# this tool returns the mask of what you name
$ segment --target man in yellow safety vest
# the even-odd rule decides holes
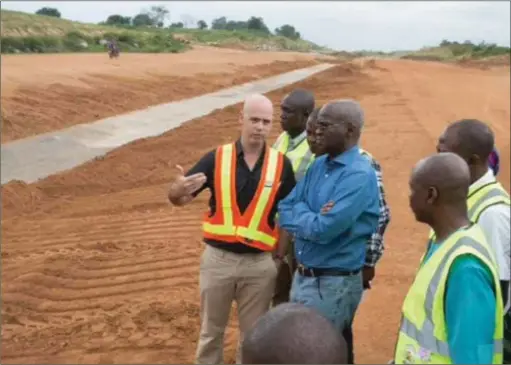
[[[296,181],[298,181],[304,176],[314,157],[310,150],[306,136],[305,128],[308,117],[314,109],[315,101],[312,93],[303,89],[295,89],[282,100],[281,107],[281,126],[283,131],[272,147],[286,155],[292,163]],[[289,301],[289,297],[291,286],[293,273],[295,269],[295,261],[291,238],[288,238],[287,256],[285,261],[280,266],[273,299],[273,306]]]
[[[402,318],[393,363],[400,364],[502,364],[503,310],[497,267],[493,252],[481,228],[468,219],[466,198],[469,190],[470,180],[469,168],[463,159],[454,153],[440,153],[422,160],[415,166],[410,179],[410,206],[418,222],[428,224],[435,233],[435,239],[430,241],[415,278],[402,305]]]
[[[267,146],[266,139],[272,128],[273,105],[264,95],[256,94],[247,98],[240,116],[241,136],[237,141],[220,146],[206,154],[185,175],[182,168],[178,167],[179,173],[170,188],[168,198],[173,205],[180,206],[188,204],[202,191],[208,187],[211,193],[208,210],[204,215],[202,226],[205,246],[201,259],[199,281],[201,326],[195,362],[201,364],[222,364],[224,335],[233,300],[237,302],[240,331],[240,344],[245,332],[269,309],[274,290],[278,267],[285,256],[279,249],[280,232],[275,220],[278,203],[292,191],[296,183],[291,163],[285,155]],[[237,363],[241,363],[239,350]]]
[[[471,179],[467,204],[468,208],[469,220],[479,224],[485,234],[488,242],[493,247],[498,268],[504,305],[505,325],[504,338],[505,342],[504,353],[504,363],[511,363],[511,313],[510,309],[511,297],[510,281],[511,271],[511,225],[510,198],[508,193],[496,179],[492,170],[489,166],[489,157],[494,149],[494,134],[487,124],[475,119],[463,119],[449,125],[439,138],[437,148],[438,152],[451,152],[455,153],[464,159],[469,167]],[[434,232],[430,232],[430,236],[434,237]]]

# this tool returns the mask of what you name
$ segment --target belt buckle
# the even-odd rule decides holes
[[[300,274],[300,275],[305,276],[304,274],[306,269],[304,265],[302,264],[298,264],[297,269]],[[314,270],[312,269],[308,269],[308,273],[309,272],[311,277],[315,277]]]

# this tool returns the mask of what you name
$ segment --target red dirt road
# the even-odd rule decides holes
[[[239,105],[217,111],[157,138],[138,141],[112,152],[104,158],[30,185],[14,184],[3,186],[2,315],[2,363],[192,363],[198,334],[198,263],[202,247],[199,221],[208,197],[206,192],[187,208],[173,209],[166,201],[166,190],[174,173],[169,166],[179,163],[188,168],[204,153],[219,144],[237,138]],[[386,252],[378,268],[374,288],[369,292],[356,317],[355,330],[357,363],[382,363],[391,358],[399,317],[399,309],[425,244],[427,228],[415,222],[408,206],[408,177],[413,164],[434,150],[436,138],[447,122],[460,117],[478,117],[491,124],[497,134],[497,143],[502,153],[502,181],[509,190],[509,157],[510,109],[509,70],[478,70],[438,64],[407,61],[379,61],[362,69],[341,65],[290,87],[269,94],[276,106],[287,92],[298,85],[313,90],[320,104],[332,99],[349,97],[360,100],[366,111],[367,121],[362,143],[381,163],[393,218],[386,237]],[[234,315],[226,336],[226,360],[233,361],[237,335]],[[277,123],[272,137],[280,131]]]
[[[2,112],[1,143],[100,119],[162,103],[188,98],[257,79],[271,76],[315,64],[316,57],[310,54],[286,52],[254,52],[204,47],[198,47],[188,52],[180,54],[122,54],[119,60],[109,60],[106,54],[14,55],[2,55],[1,89],[2,93]]]

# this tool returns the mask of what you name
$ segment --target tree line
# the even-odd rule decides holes
[[[273,34],[296,40],[301,38],[300,34],[293,25],[285,24],[275,29],[272,33],[261,17],[251,16],[248,20],[244,21],[229,20],[225,17],[220,17],[213,20],[210,26],[203,20],[196,20],[192,17],[188,15],[182,15],[181,21],[172,23],[167,28],[192,28],[222,30],[246,30],[255,31],[269,35]],[[107,25],[125,27],[145,27],[164,28],[166,23],[170,17],[170,11],[164,6],[151,6],[148,10],[144,10],[132,17],[115,14],[108,16],[106,20],[99,23],[101,25]],[[43,7],[36,12],[36,14],[56,17],[61,18],[61,13],[55,8]]]

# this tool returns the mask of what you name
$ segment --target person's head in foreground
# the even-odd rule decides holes
[[[282,129],[288,133],[293,138],[301,134],[305,129],[307,119],[314,109],[315,103],[314,96],[310,91],[303,89],[295,89],[283,99],[280,107],[281,109],[281,115],[280,117]]]
[[[347,360],[347,346],[345,341],[328,320],[312,309],[296,303],[284,303],[273,308],[258,320],[252,328],[245,334],[241,349],[242,359],[243,364],[344,364]]]
[[[459,155],[449,152],[436,154],[420,160],[413,169],[410,180],[410,206],[415,216],[417,221],[433,226],[438,222],[449,223],[449,220],[460,218],[466,218],[467,214],[467,197],[470,184],[470,174],[469,169],[465,161]]]
[[[471,183],[475,182],[487,172],[489,167],[489,159],[494,147],[494,134],[487,124],[475,119],[463,119],[450,124],[438,139],[437,152],[451,152],[456,154],[463,158],[468,165],[471,176]]]
[[[316,107],[313,111],[309,116],[307,120],[306,127],[306,134],[309,147],[311,151],[314,155],[319,156],[323,154],[321,149],[316,142],[316,135],[317,121],[319,113],[321,107]]]
[[[318,116],[316,132],[316,144],[320,150],[334,157],[350,149],[358,144],[363,126],[364,122],[364,113],[359,103],[353,100],[347,99],[327,103],[321,109]]]
[[[256,147],[264,143],[270,132],[272,127],[273,115],[273,106],[271,100],[261,94],[254,94],[246,97],[240,119],[241,125],[242,125],[241,136],[244,146],[251,147],[249,146]]]

